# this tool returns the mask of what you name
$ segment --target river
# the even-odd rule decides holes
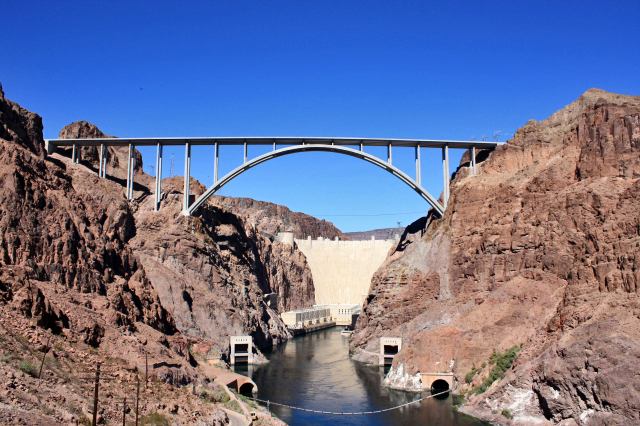
[[[380,386],[384,374],[381,368],[367,365],[352,360],[349,356],[348,338],[341,335],[339,326],[295,338],[264,353],[270,362],[260,366],[236,365],[235,372],[251,377],[258,387],[257,398],[314,410],[338,412],[356,412],[381,410],[425,397],[430,393],[414,393],[393,390]],[[270,410],[289,425],[411,425],[474,426],[487,424],[457,411],[452,406],[452,398],[449,394],[446,398],[431,398],[399,409],[377,414],[340,416],[305,412],[272,405]]]

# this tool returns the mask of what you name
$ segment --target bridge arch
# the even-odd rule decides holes
[[[278,149],[256,157],[236,168],[223,177],[209,188],[192,204],[183,213],[186,215],[193,215],[202,204],[211,196],[233,179],[248,170],[266,161],[283,156],[303,152],[312,152],[316,151],[331,152],[347,155],[367,161],[385,170],[395,176],[414,190],[434,208],[441,217],[445,209],[437,200],[415,181],[399,169],[391,164],[375,156],[360,150],[338,145],[312,144],[296,145]]]

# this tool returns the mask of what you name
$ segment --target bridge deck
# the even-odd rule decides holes
[[[499,142],[487,141],[434,140],[426,139],[403,139],[369,138],[323,137],[261,137],[172,137],[150,138],[106,138],[100,139],[90,138],[68,139],[45,139],[45,143],[57,146],[99,146],[103,144],[114,146],[127,146],[131,144],[135,146],[155,146],[159,144],[165,146],[190,144],[191,145],[211,145],[215,144],[222,145],[271,145],[275,143],[281,145],[328,144],[351,146],[361,145],[368,146],[379,146],[418,147],[441,148],[447,146],[451,148],[469,149],[474,146],[478,149],[491,148],[500,144]]]

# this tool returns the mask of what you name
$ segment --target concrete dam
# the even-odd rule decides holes
[[[373,275],[383,262],[392,246],[397,242],[393,240],[345,241],[322,239],[314,240],[308,239],[294,239],[295,243],[300,251],[305,255],[311,271],[314,285],[317,305],[361,305],[368,294]],[[288,241],[286,236],[283,242],[293,243],[293,234]]]

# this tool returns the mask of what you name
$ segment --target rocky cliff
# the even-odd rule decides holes
[[[418,372],[454,371],[464,392],[470,392],[466,411],[498,423],[510,422],[499,413],[505,409],[515,416],[513,423],[627,424],[640,422],[640,380],[635,372],[640,364],[640,301],[637,296],[640,274],[640,98],[618,95],[594,89],[542,122],[530,121],[506,144],[477,156],[483,158],[476,176],[470,175],[468,152],[451,183],[451,197],[443,219],[430,216],[409,226],[398,246],[373,279],[371,291],[350,344],[358,359],[370,360],[369,352],[377,352],[379,336],[403,336],[403,349],[395,358],[390,385],[404,383]],[[497,354],[519,349],[514,364],[492,382],[489,378]]]
[[[287,333],[276,312],[263,301],[263,293],[280,292],[279,306],[284,309],[313,304],[314,296],[310,273],[302,255],[259,235],[260,231],[237,214],[211,205],[203,207],[201,216],[188,218],[179,215],[182,183],[180,178],[165,179],[162,212],[154,214],[150,192],[154,179],[141,172],[141,157],[136,153],[138,170],[132,203],[123,196],[127,150],[110,150],[106,180],[96,177],[97,151],[89,149],[81,151],[81,164],[71,163],[69,148],[45,159],[41,118],[6,99],[0,89],[0,317],[0,374],[3,391],[0,395],[0,423],[19,422],[34,424],[72,423],[86,417],[91,411],[89,384],[98,362],[105,363],[102,407],[98,416],[106,422],[121,418],[116,400],[130,396],[138,373],[147,363],[155,381],[142,402],[143,413],[170,413],[179,424],[224,424],[229,420],[219,407],[211,405],[212,392],[218,392],[203,378],[216,376],[196,366],[210,357],[224,357],[230,334],[252,334],[258,346],[265,347],[287,338]],[[96,127],[86,122],[76,122],[61,131],[63,137],[104,137]],[[43,382],[33,378],[45,351],[50,354],[45,365]],[[195,398],[173,392],[188,382]],[[192,192],[202,191],[201,185],[192,180]]]
[[[351,240],[348,236],[344,234],[331,223],[300,212],[293,212],[287,207],[271,203],[245,198],[214,197],[212,203],[224,207],[229,210],[237,212],[247,219],[249,223],[257,227],[267,236],[274,236],[280,232],[284,232],[290,229],[294,234],[294,238],[304,239],[310,236],[314,239],[321,237],[332,239],[338,237],[342,240]]]
[[[279,343],[288,338],[288,334],[276,312],[314,305],[315,300],[310,271],[302,254],[283,244],[270,242],[262,228],[263,223],[269,230],[285,227],[278,212],[289,211],[281,206],[244,199],[238,201],[214,197],[200,209],[197,216],[187,217],[181,215],[182,206],[183,178],[174,176],[162,180],[163,199],[159,211],[154,213],[151,191],[155,186],[155,179],[140,170],[135,175],[134,199],[130,204],[135,221],[135,235],[129,242],[129,246],[146,271],[164,306],[172,315],[179,330],[191,339],[202,340],[200,347],[210,347],[208,355],[219,356],[228,352],[228,336],[251,334],[258,347],[263,348]],[[126,175],[126,157],[128,150],[110,148],[111,156],[105,184],[112,185],[119,193]],[[63,138],[107,137],[91,123],[76,122],[65,127],[60,133]],[[69,168],[73,168],[77,190],[89,193],[95,190],[94,183],[83,178],[92,171],[83,164],[77,166],[63,159]],[[190,185],[191,195],[200,196],[206,188],[192,178]],[[268,307],[263,299],[264,294],[278,293],[278,306]],[[262,220],[261,225],[249,222],[257,217]],[[87,158],[91,159],[92,151],[87,151]]]

